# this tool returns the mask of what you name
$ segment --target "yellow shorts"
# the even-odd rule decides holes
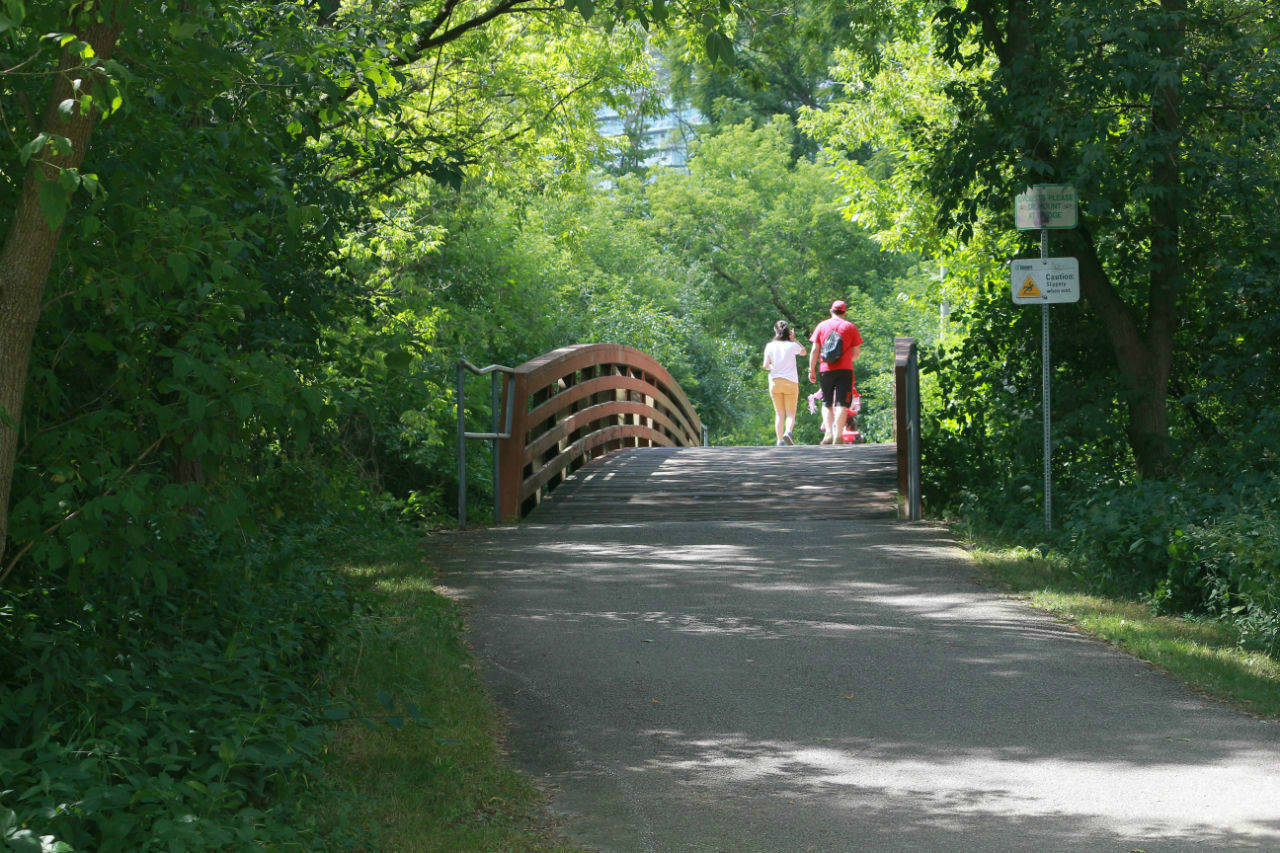
[[[799,384],[795,381],[780,377],[770,377],[769,390],[776,413],[783,414],[795,414],[799,397]]]

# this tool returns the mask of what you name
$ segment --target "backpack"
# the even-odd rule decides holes
[[[820,354],[822,361],[828,365],[835,365],[840,361],[844,351],[844,347],[843,338],[836,329],[831,329],[823,341],[821,347]]]

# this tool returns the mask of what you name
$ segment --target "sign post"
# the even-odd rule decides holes
[[[1078,260],[1074,258],[1050,258],[1048,254],[1049,229],[1074,229],[1077,224],[1077,201],[1074,188],[1067,185],[1038,185],[1015,197],[1015,224],[1018,230],[1040,230],[1040,260],[1015,260],[1010,263],[1012,295],[1015,304],[1040,304],[1042,313],[1042,387],[1044,514],[1046,531],[1052,530],[1050,373],[1050,304],[1079,301],[1079,279]]]

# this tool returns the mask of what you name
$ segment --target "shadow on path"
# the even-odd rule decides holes
[[[531,525],[472,532],[437,541],[430,558],[442,569],[441,583],[468,604],[475,648],[489,663],[490,682],[513,721],[513,756],[550,787],[569,836],[599,850],[1131,850],[1280,849],[1280,729],[1197,697],[1145,665],[976,584],[968,557],[937,529],[886,521],[699,521],[625,525]]]

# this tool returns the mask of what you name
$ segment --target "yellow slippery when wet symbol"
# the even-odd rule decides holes
[[[1021,289],[1018,294],[1018,298],[1043,298],[1043,295],[1037,287],[1033,277],[1028,277],[1025,281]]]

